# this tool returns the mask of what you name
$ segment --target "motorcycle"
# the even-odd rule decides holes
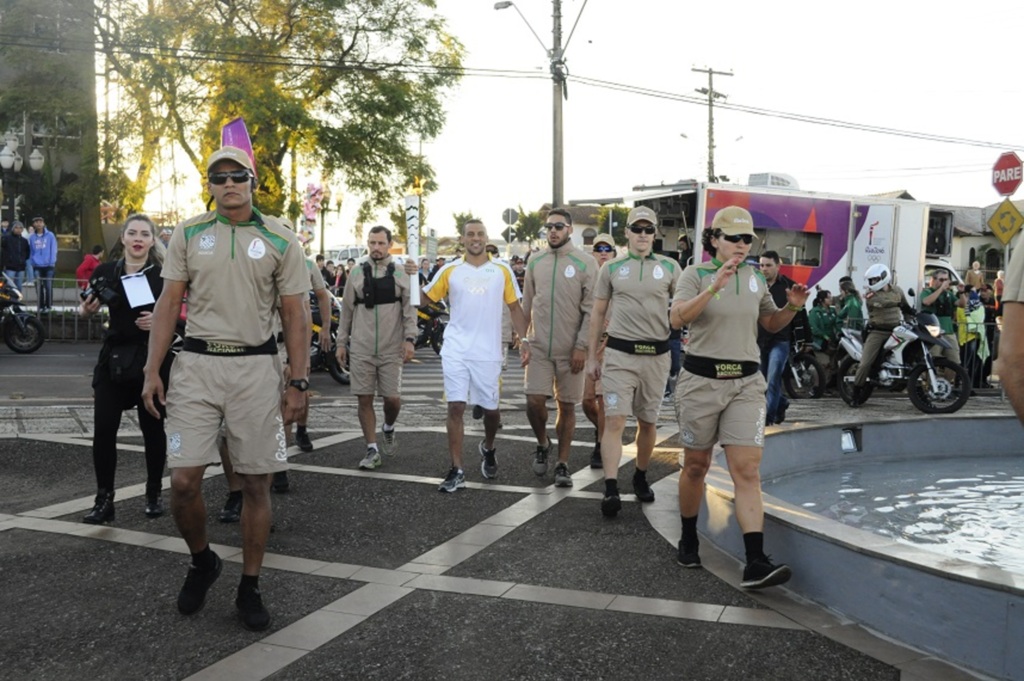
[[[791,343],[788,361],[783,373],[783,384],[788,396],[794,399],[819,398],[825,393],[826,374],[825,370],[814,356],[813,346],[795,342]]]
[[[330,330],[331,346],[324,351],[320,346],[320,331],[322,327],[322,322],[316,295],[311,291],[309,295],[313,320],[310,353],[310,371],[327,371],[335,381],[343,385],[350,385],[350,379],[347,366],[343,367],[339,365],[335,351],[335,347],[341,312],[341,302],[333,295],[328,292],[331,302],[331,309]]]
[[[921,312],[912,320],[906,320],[893,329],[880,352],[870,376],[858,395],[854,395],[854,381],[863,352],[863,343],[860,331],[843,328],[840,343],[841,347],[846,356],[839,365],[836,382],[841,398],[851,406],[858,406],[868,399],[876,387],[896,392],[907,390],[912,404],[922,412],[930,414],[952,414],[964,406],[970,396],[970,377],[963,367],[943,357],[933,357],[930,351],[931,346],[950,347],[942,335],[938,319],[933,313]]]
[[[0,325],[5,343],[14,352],[24,354],[35,352],[43,345],[45,338],[45,332],[42,323],[31,313],[25,310],[21,303],[23,295],[17,288],[12,279],[0,272]]]
[[[433,348],[436,354],[440,354],[443,344],[444,333],[449,317],[447,309],[444,303],[440,301],[436,302],[430,301],[417,309],[419,334],[414,344],[415,350],[428,346]]]

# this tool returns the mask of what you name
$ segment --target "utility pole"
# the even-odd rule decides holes
[[[708,86],[705,88],[695,88],[696,92],[707,95],[708,103],[708,182],[714,182],[717,180],[714,169],[714,130],[713,103],[716,98],[726,99],[728,96],[713,89],[713,76],[717,75],[730,76],[735,75],[731,72],[718,72],[709,67],[704,69],[692,68],[691,71],[701,73],[706,73],[708,76]]]
[[[553,81],[553,179],[552,208],[564,206],[563,197],[564,170],[563,159],[563,120],[562,109],[565,81],[567,75],[563,59],[562,44],[561,11],[561,0],[553,0],[553,44],[550,55],[550,68]]]

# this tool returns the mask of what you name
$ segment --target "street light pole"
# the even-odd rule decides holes
[[[708,76],[708,87],[695,89],[696,92],[707,95],[708,101],[708,181],[713,182],[717,181],[714,170],[714,122],[713,105],[714,99],[719,98],[726,99],[726,95],[715,90],[713,84],[713,75],[733,76],[732,72],[722,72],[716,71],[711,68],[700,69],[692,68],[691,71],[701,73],[706,73]]]
[[[564,206],[564,170],[563,137],[563,100],[565,96],[565,84],[568,74],[565,63],[562,43],[561,8],[561,0],[552,0],[553,14],[553,26],[552,31],[553,41],[552,48],[548,50],[529,22],[515,4],[508,0],[502,0],[494,4],[495,11],[513,7],[544,49],[549,59],[549,67],[552,78],[552,113],[553,117],[552,164],[552,207]]]

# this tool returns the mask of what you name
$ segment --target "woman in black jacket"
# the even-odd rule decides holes
[[[94,411],[93,459],[98,489],[94,507],[83,519],[85,523],[100,524],[114,520],[114,483],[117,460],[117,435],[123,411],[135,407],[144,440],[147,475],[145,515],[151,518],[164,514],[160,496],[166,453],[166,441],[163,423],[148,413],[141,400],[143,380],[142,369],[145,363],[154,305],[162,290],[161,268],[163,257],[161,248],[155,247],[157,230],[152,220],[145,215],[135,214],[127,218],[121,234],[122,256],[97,267],[83,296],[79,311],[82,316],[91,316],[105,303],[110,311],[110,324],[102,345],[93,378],[95,404]],[[165,385],[168,380],[171,356],[170,352],[161,372]]]

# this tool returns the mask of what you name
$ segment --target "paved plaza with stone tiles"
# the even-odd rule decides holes
[[[169,515],[149,520],[143,515],[144,471],[140,436],[132,412],[126,413],[121,435],[115,522],[103,527],[80,523],[95,495],[90,448],[92,409],[87,400],[65,405],[0,404],[0,612],[1,677],[13,679],[832,679],[968,679],[974,676],[880,637],[781,588],[751,593],[738,589],[741,565],[706,542],[701,547],[706,570],[685,570],[675,563],[678,438],[671,407],[664,407],[649,473],[658,499],[647,506],[631,500],[632,450],[628,445],[619,476],[625,506],[616,520],[605,519],[599,511],[603,474],[587,467],[594,431],[580,412],[572,454],[573,489],[560,489],[531,471],[533,438],[526,421],[520,369],[509,369],[503,389],[503,427],[497,441],[499,472],[495,481],[481,478],[476,450],[482,424],[467,419],[467,489],[450,496],[436,491],[448,465],[439,364],[431,358],[407,371],[397,453],[374,472],[355,470],[365,450],[348,389],[314,398],[310,427],[316,450],[291,457],[291,492],[273,497],[275,529],[270,538],[260,586],[274,621],[267,632],[249,633],[238,622],[232,601],[242,567],[239,526],[216,522],[227,491],[219,468],[209,468],[205,487],[211,544],[226,564],[202,611],[191,618],[178,615],[174,601],[188,567],[188,552]],[[837,398],[794,402],[784,428],[809,426],[851,417]],[[906,399],[876,399],[854,415],[864,420],[918,417]],[[962,414],[1007,414],[1010,407],[998,395],[973,399]]]

